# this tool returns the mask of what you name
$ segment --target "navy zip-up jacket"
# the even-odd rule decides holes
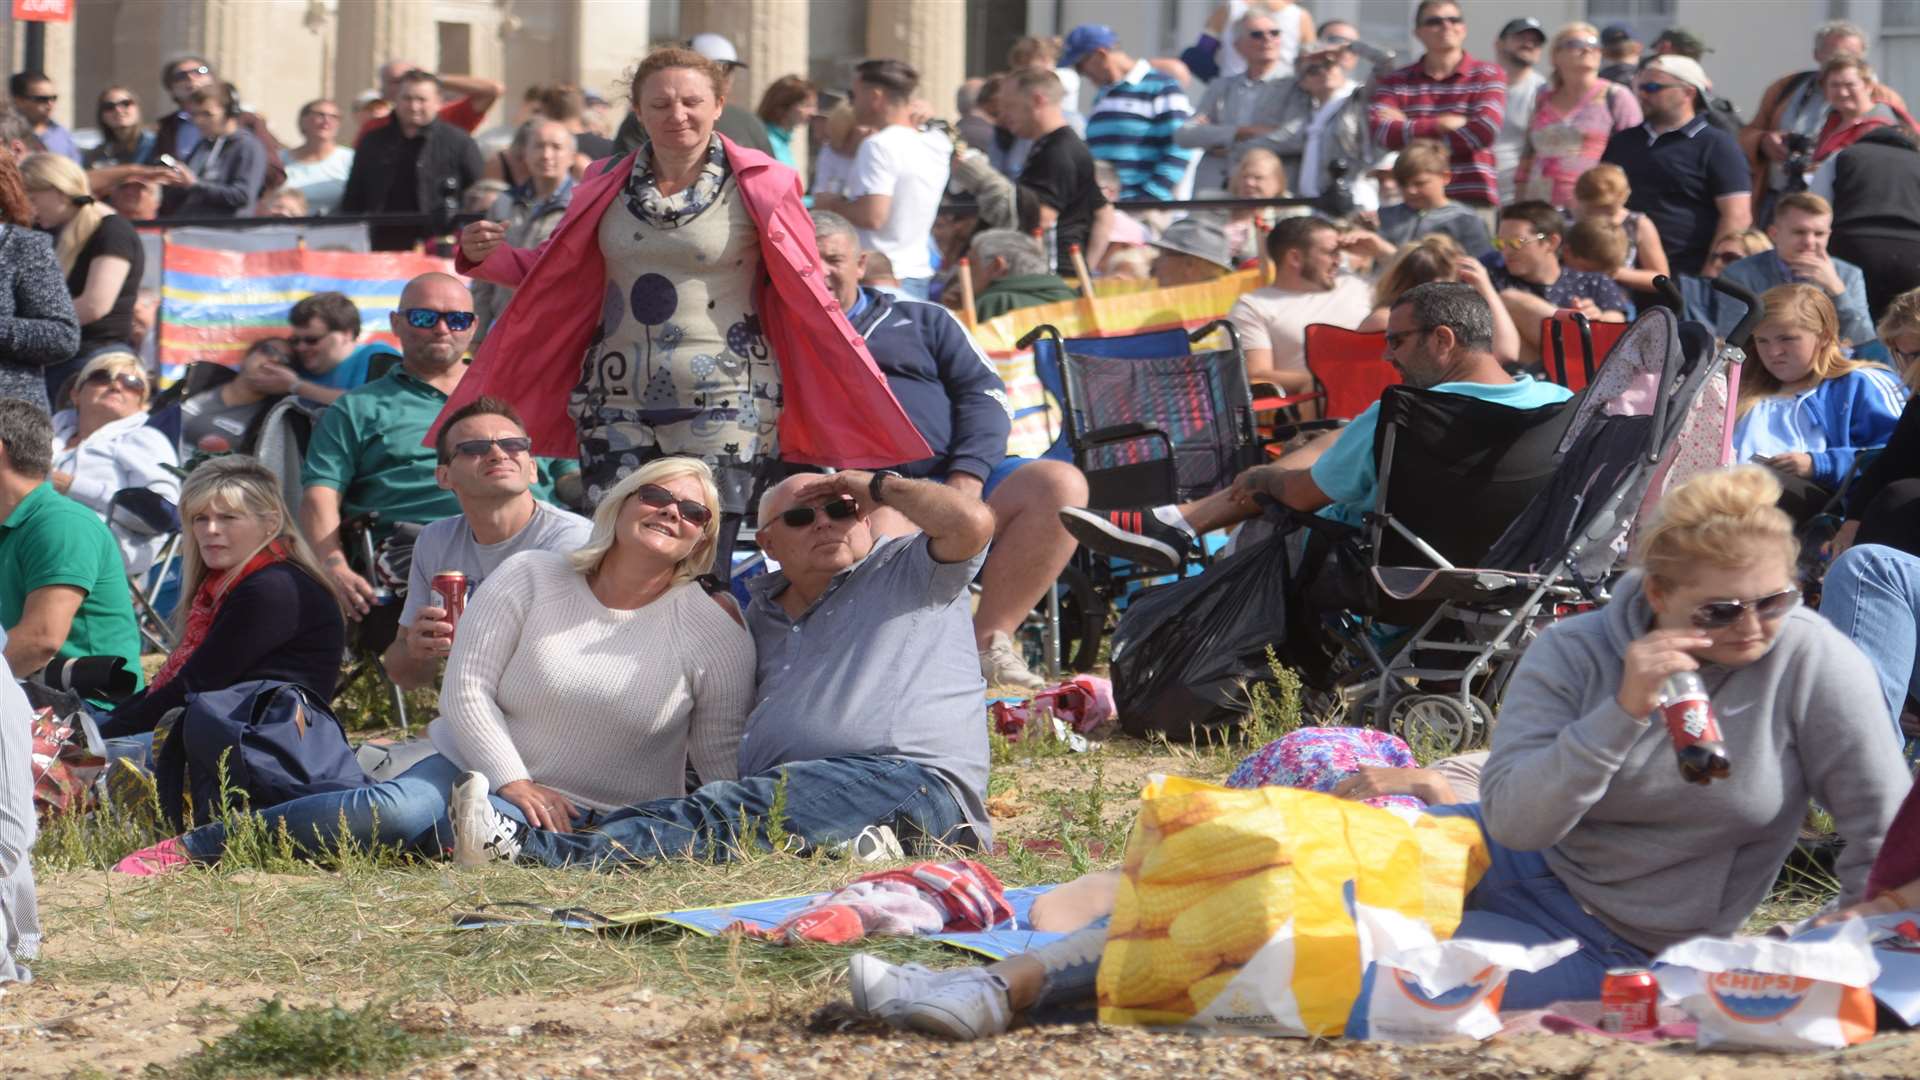
[[[849,316],[854,329],[863,335],[895,398],[934,452],[933,457],[892,467],[907,477],[941,479],[956,471],[986,480],[1005,457],[1011,416],[1004,386],[995,367],[953,315],[939,305],[915,300],[898,300],[863,285],[864,308]]]

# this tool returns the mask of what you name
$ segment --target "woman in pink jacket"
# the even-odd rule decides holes
[[[667,455],[698,456],[715,471],[724,515],[715,569],[724,576],[740,519],[779,462],[869,468],[926,458],[930,451],[892,395],[865,345],[821,283],[813,231],[794,171],[714,133],[725,78],[716,64],[690,51],[670,47],[647,55],[634,74],[631,103],[648,137],[633,155],[591,166],[555,233],[535,251],[508,247],[500,223],[477,222],[462,232],[459,270],[516,290],[442,416],[483,393],[513,401],[526,420],[536,454],[579,457],[588,498],[593,503],[642,463]]]

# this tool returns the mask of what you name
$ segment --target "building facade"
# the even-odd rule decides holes
[[[205,55],[287,143],[299,141],[293,120],[302,102],[326,96],[344,104],[375,83],[375,71],[386,59],[407,58],[437,70],[493,77],[507,85],[507,104],[489,119],[505,123],[524,90],[540,83],[569,79],[618,101],[622,76],[652,43],[714,30],[733,40],[748,68],[736,77],[735,101],[751,109],[765,85],[784,74],[803,73],[830,87],[845,86],[853,65],[867,56],[898,56],[922,70],[924,95],[945,113],[961,80],[1003,67],[1007,46],[1023,33],[1058,34],[1083,21],[1112,24],[1128,51],[1144,56],[1173,56],[1196,39],[1214,0],[706,0],[77,0],[74,21],[46,29],[46,68],[62,90],[62,121],[75,128],[91,127],[93,100],[106,85],[125,84],[140,96],[151,119],[169,103],[157,78],[166,59],[186,51]],[[1849,18],[1867,29],[1880,75],[1913,101],[1920,90],[1920,0],[1461,0],[1471,28],[1470,51],[1485,56],[1500,25],[1512,18],[1532,14],[1551,31],[1565,22],[1628,23],[1648,39],[1669,25],[1688,26],[1715,47],[1706,64],[1719,92],[1749,115],[1766,84],[1781,74],[1809,67],[1812,29],[1826,19]],[[1315,17],[1354,20],[1368,39],[1412,57],[1410,24],[1417,0],[1309,0]],[[17,71],[24,56],[24,32],[0,6],[0,52]]]

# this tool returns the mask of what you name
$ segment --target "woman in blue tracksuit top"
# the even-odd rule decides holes
[[[1850,474],[1858,451],[1885,445],[1906,403],[1907,389],[1893,372],[1880,365],[1847,359],[1839,346],[1838,318],[1832,302],[1818,287],[1798,282],[1769,289],[1762,298],[1766,314],[1752,335],[1753,355],[1742,369],[1734,444],[1736,461],[1758,461],[1778,471],[1785,490],[1779,505],[1800,522],[1819,512]]]

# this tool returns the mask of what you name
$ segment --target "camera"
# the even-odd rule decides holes
[[[57,657],[28,681],[58,692],[70,693],[89,700],[119,702],[131,697],[137,688],[136,673],[128,669],[125,658],[118,656],[89,656],[75,658]]]
[[[1803,191],[1808,189],[1808,174],[1813,168],[1812,158],[1815,147],[1813,138],[1805,133],[1789,132],[1782,135],[1788,156],[1783,168],[1787,174],[1787,191]]]

